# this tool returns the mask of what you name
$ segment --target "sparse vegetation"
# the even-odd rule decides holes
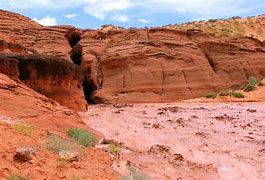
[[[248,82],[248,84],[255,85],[257,85],[259,83],[259,79],[258,81],[255,77],[249,77]]]
[[[241,87],[240,89],[245,91],[248,92],[252,91],[256,89],[256,86],[263,86],[264,84],[264,80],[259,80],[254,77],[250,77],[248,80],[248,83],[245,85],[241,86]]]
[[[120,153],[121,152],[121,148],[113,144],[110,144],[108,148],[108,149],[110,153],[115,155]]]
[[[80,144],[86,147],[94,146],[96,143],[96,139],[94,135],[85,130],[76,128],[72,128],[67,131],[67,134]]]
[[[241,88],[239,89],[246,91],[247,92],[254,91],[256,89],[256,85],[258,85],[261,81],[256,79],[255,77],[252,77],[248,78],[248,83],[245,85],[241,86]]]
[[[32,126],[24,124],[16,124],[14,125],[14,129],[15,129],[17,133],[27,136],[29,136],[33,133],[33,129]]]
[[[19,175],[13,175],[6,177],[6,180],[26,180],[29,178]]]
[[[250,84],[246,84],[248,85],[243,86],[243,90],[247,92],[248,92],[252,91],[256,89],[255,85]]]
[[[223,97],[226,96],[230,96],[231,95],[231,91],[227,89],[223,89],[219,92],[219,96]]]
[[[262,26],[259,21],[254,17],[250,17],[246,18],[234,17],[236,18],[225,19],[227,20],[221,19],[211,19],[207,21],[194,21],[189,23],[185,23],[172,25],[168,25],[168,27],[182,30],[193,29],[202,30],[206,32],[213,33],[217,35],[226,36],[231,36],[235,37],[236,36],[238,37],[251,36],[249,33],[250,29],[253,37],[259,39],[263,40],[265,31],[264,31]]]
[[[80,148],[78,144],[74,143],[75,142],[68,141],[62,138],[55,135],[50,135],[48,138],[46,145],[46,149],[53,152],[57,152],[57,153],[61,151],[62,150],[78,150]]]
[[[215,99],[217,97],[217,93],[215,92],[211,92],[207,94],[205,94],[207,95],[204,97],[209,98]]]
[[[245,98],[245,97],[242,93],[238,92],[233,92],[232,95],[233,97],[240,98]]]

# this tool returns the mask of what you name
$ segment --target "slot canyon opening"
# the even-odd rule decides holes
[[[85,78],[82,84],[85,97],[85,101],[86,100],[88,104],[93,104],[95,103],[93,97],[94,88],[93,87],[91,83],[89,83]]]
[[[74,47],[73,47],[70,53],[70,57],[74,64],[77,64],[75,65],[81,66],[82,60],[82,46],[78,44]]]
[[[65,36],[68,40],[69,43],[72,48],[81,40],[81,32],[76,29],[72,29],[68,31]]]

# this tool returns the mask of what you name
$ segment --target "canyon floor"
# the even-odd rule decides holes
[[[208,100],[201,98],[180,103],[166,104],[161,103],[157,104],[105,104],[89,105],[88,111],[78,113],[61,106],[56,102],[30,89],[18,80],[10,79],[7,75],[0,74],[0,161],[0,179],[16,175],[21,175],[33,179],[72,179],[76,178],[83,179],[119,179],[122,175],[126,180],[132,173],[132,166],[137,172],[137,176],[143,179],[176,179],[180,180],[199,179],[222,179],[226,180],[243,179],[265,179],[265,130],[265,112],[264,93],[265,87],[259,87],[254,92],[245,93],[246,97],[241,100],[246,102],[233,102],[235,99],[229,97],[221,99]],[[47,145],[55,140],[50,138],[55,136],[63,140],[58,145],[63,147],[65,143],[73,143],[66,133],[68,129],[73,127],[85,129],[94,133],[98,138],[98,144],[94,147],[87,148],[76,146],[80,152],[80,156],[78,162],[68,163],[61,162],[57,152],[51,152]],[[25,146],[35,148],[36,154],[32,161],[22,163],[14,160],[16,149]],[[111,151],[108,144],[115,144]],[[104,137],[107,144],[101,142]],[[54,145],[58,144],[56,140]]]
[[[115,142],[119,143],[122,148],[119,159],[117,159],[116,168],[121,174],[125,173],[124,168],[126,161],[131,163],[136,167],[144,174],[153,179],[217,179],[231,180],[240,179],[253,180],[265,178],[265,141],[264,137],[265,133],[265,103],[259,102],[254,103],[234,102],[207,103],[191,102],[187,103],[165,104],[145,104],[123,105],[98,105],[90,106],[88,111],[80,114],[83,118],[88,126],[102,133],[106,138]]]

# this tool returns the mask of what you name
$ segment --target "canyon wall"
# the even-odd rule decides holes
[[[225,37],[197,30],[190,30],[184,31],[173,29],[164,28],[128,29],[114,28],[94,30],[83,30],[74,28],[70,26],[62,26],[44,27],[20,15],[0,10],[0,38],[25,48],[19,53],[17,48],[10,48],[8,44],[3,45],[2,52],[6,54],[2,59],[14,59],[24,63],[24,67],[30,72],[29,79],[22,79],[27,85],[68,107],[81,110],[85,110],[84,95],[88,103],[94,102],[119,103],[164,102],[173,102],[202,96],[209,92],[219,90],[223,88],[236,88],[245,83],[250,76],[261,78],[265,76],[265,44],[257,39],[246,37]],[[9,55],[15,52],[21,54],[32,54],[19,56]]]
[[[253,38],[228,38],[216,37],[215,35],[194,30],[185,31],[173,30],[161,28],[153,28],[151,29],[142,29],[114,30],[106,32],[94,31],[88,30],[83,32],[82,39],[79,43],[83,48],[82,68],[86,71],[91,71],[91,75],[90,80],[95,87],[94,100],[101,102],[112,102],[116,103],[135,102],[171,102],[203,96],[208,92],[219,90],[223,88],[236,88],[245,83],[250,76],[254,76],[260,78],[265,76],[265,44]]]

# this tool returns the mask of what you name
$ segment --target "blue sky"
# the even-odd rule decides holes
[[[184,0],[0,0],[0,9],[8,10],[22,14],[29,17],[43,25],[73,25],[80,28],[98,28],[105,24],[112,24],[117,26],[130,27],[151,27],[186,22],[196,20],[203,20],[219,18],[228,18],[234,16],[240,16],[242,17],[253,16],[265,13],[265,0]]]

